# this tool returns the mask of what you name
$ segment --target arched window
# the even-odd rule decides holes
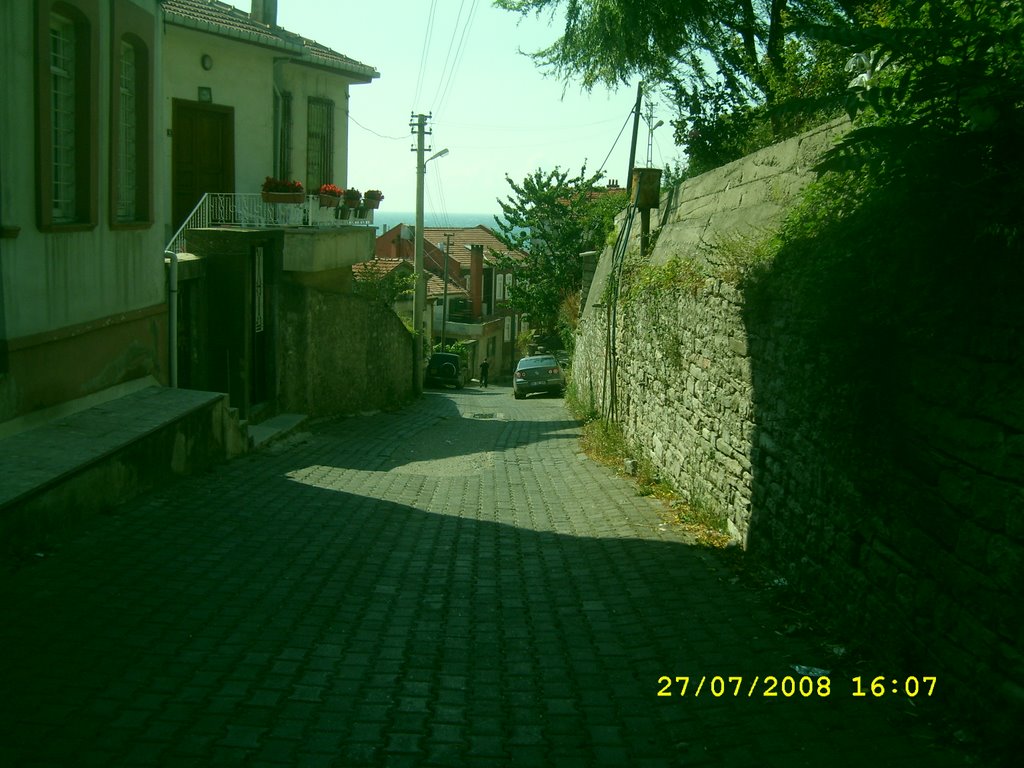
[[[148,226],[152,220],[152,83],[153,17],[128,0],[117,0],[114,4],[111,58],[110,171],[110,190],[111,226],[117,228]]]
[[[54,14],[50,19],[51,146],[52,152],[52,214],[54,223],[69,223],[77,220],[76,197],[76,81],[78,74],[76,64],[76,31],[74,23],[67,18]]]
[[[96,59],[97,11],[95,0],[39,0],[39,8],[36,39],[37,135],[37,215],[40,229],[67,228],[77,229],[93,227],[96,223],[97,155],[97,63]]]

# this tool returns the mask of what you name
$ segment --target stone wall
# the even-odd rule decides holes
[[[835,123],[684,183],[662,202],[661,229],[651,256],[641,261],[634,241],[626,255],[618,302],[613,301],[613,248],[602,254],[584,313],[573,366],[575,395],[586,409],[617,419],[634,448],[694,505],[727,520],[732,537],[783,575],[817,607],[820,617],[855,639],[883,666],[870,674],[938,676],[943,707],[963,718],[985,712],[972,726],[994,744],[1014,749],[1021,739],[1017,726],[1024,712],[1024,618],[1020,609],[1024,570],[1024,385],[1024,272],[1018,263],[979,258],[969,242],[948,247],[959,235],[953,222],[930,222],[929,241],[895,258],[876,258],[869,243],[851,243],[848,256],[820,266],[796,253],[779,256],[753,285],[735,280],[737,262],[749,262],[812,177],[808,167],[845,127]],[[898,213],[879,227],[899,226]]]
[[[325,416],[394,407],[414,397],[413,338],[399,318],[389,307],[353,294],[327,291],[283,280],[280,291],[282,315],[278,370],[279,377],[280,409],[315,416]]]
[[[576,386],[586,405],[603,414],[615,410],[628,437],[643,447],[660,471],[689,501],[713,507],[726,518],[733,537],[744,540],[750,519],[752,438],[755,430],[750,362],[741,295],[734,286],[714,274],[726,271],[734,249],[745,248],[770,232],[814,175],[810,170],[817,157],[847,129],[847,123],[838,121],[688,181],[663,200],[656,245],[649,257],[650,265],[664,265],[675,256],[695,260],[707,276],[700,281],[697,301],[689,289],[648,291],[641,299],[620,302],[615,314],[617,376],[616,403],[610,402],[611,380],[606,352],[611,318],[608,307],[608,288],[613,268],[612,248],[602,254],[587,298],[573,368]],[[636,216],[628,258],[636,259],[640,224]]]

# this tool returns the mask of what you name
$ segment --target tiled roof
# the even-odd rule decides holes
[[[443,299],[444,295],[444,282],[442,278],[429,272],[426,288],[426,294],[428,298],[434,298]],[[449,278],[448,284],[448,299],[458,298],[469,299],[469,292],[461,285],[453,279]]]
[[[403,262],[412,265],[415,256],[413,240],[401,240],[399,230],[408,225],[398,224],[376,238],[375,259],[385,265],[396,265]],[[428,241],[424,241],[424,254],[425,268],[428,274],[426,288],[428,298],[441,298],[444,293],[444,278],[432,271],[432,265],[443,265],[444,253]],[[454,275],[449,275],[448,296],[468,298],[470,294]],[[372,262],[362,262],[363,266]],[[356,265],[353,270],[360,266]]]
[[[357,263],[352,266],[353,273],[357,275],[372,275],[377,269],[382,276],[389,274],[401,265],[409,264],[410,263],[402,259],[392,259],[377,257],[367,261]]]
[[[299,61],[328,68],[361,78],[367,81],[380,76],[374,68],[350,58],[319,43],[276,26],[271,26],[254,19],[248,13],[218,0],[161,0],[165,16],[169,23],[236,39],[290,53]]]
[[[410,239],[402,239],[400,230],[404,228],[415,229],[403,224],[398,224],[377,237],[375,245],[375,254],[380,258],[392,259],[397,258],[413,261],[415,257],[414,241]],[[430,269],[432,264],[443,267],[444,261],[444,253],[428,240],[424,240],[424,260],[426,268]]]
[[[461,228],[424,228],[424,238],[431,243],[442,243],[446,241],[445,234],[453,234],[451,256],[467,267],[466,274],[470,263],[470,251],[467,246],[478,245],[483,245],[485,261],[492,261],[490,254],[492,250],[505,254],[516,256],[523,256],[520,252],[509,249],[495,234],[491,229],[483,225],[479,225],[475,227]]]

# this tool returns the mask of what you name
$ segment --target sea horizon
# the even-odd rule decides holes
[[[494,219],[497,214],[491,213],[448,213],[424,212],[424,227],[435,228],[465,228],[483,225],[491,229],[497,229]],[[374,224],[378,231],[378,235],[400,224],[414,226],[416,216],[414,211],[389,211],[382,208],[374,211]]]

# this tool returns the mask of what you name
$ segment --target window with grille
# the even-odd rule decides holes
[[[150,56],[154,46],[154,28],[152,16],[130,0],[113,0],[113,29],[111,53],[111,92],[110,131],[112,138],[110,157],[110,214],[112,228],[132,228],[147,227],[152,224],[153,202],[152,168],[153,160],[153,63]]]
[[[34,154],[36,175],[37,223],[42,231],[78,231],[95,227],[98,221],[99,159],[99,81],[98,31],[100,15],[99,0],[35,0],[35,104],[36,146]]]
[[[306,185],[307,189],[315,192],[324,183],[332,182],[333,168],[333,119],[334,105],[332,101],[324,99],[310,98],[308,102],[307,121],[307,154]]]
[[[50,18],[50,78],[51,82],[52,218],[55,223],[67,223],[76,221],[76,79],[76,32],[74,24],[68,19],[55,15]]]
[[[136,58],[136,49],[129,43],[122,40],[120,50],[120,73],[119,92],[120,104],[118,124],[118,145],[116,208],[117,221],[132,221],[136,220],[138,155],[137,137],[138,125],[138,113],[137,108],[138,88]]]

